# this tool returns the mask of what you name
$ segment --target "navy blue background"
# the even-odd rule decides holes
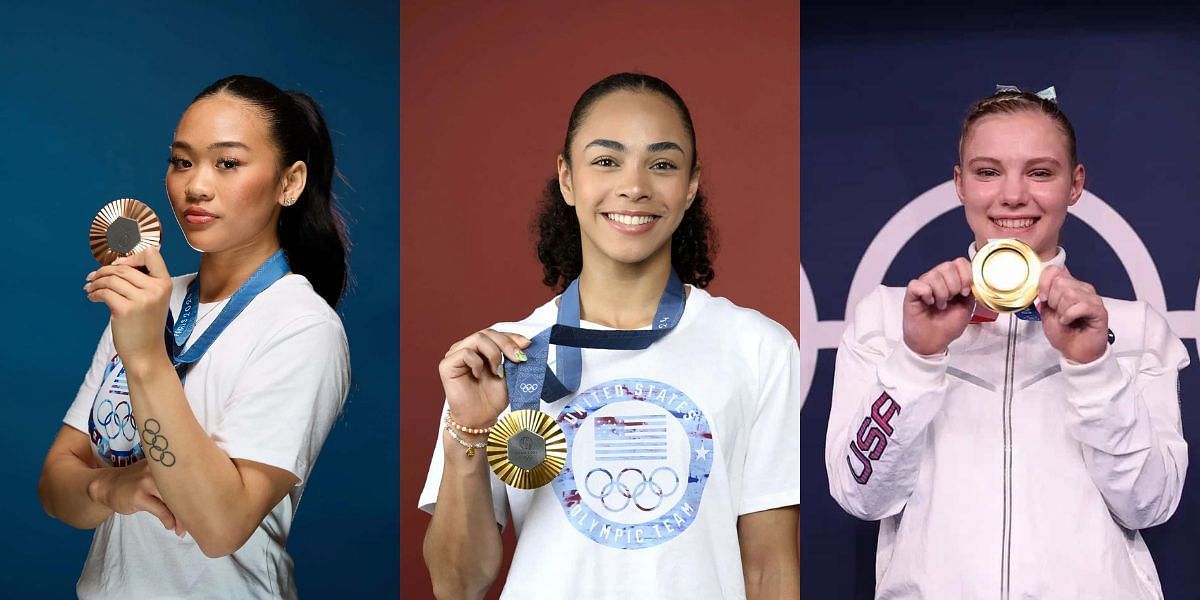
[[[860,257],[884,223],[910,200],[952,177],[961,120],[971,102],[992,92],[996,83],[1012,84],[1035,91],[1052,84],[1077,132],[1080,158],[1088,172],[1087,188],[1118,211],[1142,237],[1160,272],[1169,310],[1196,310],[1200,263],[1195,232],[1200,219],[1198,152],[1194,141],[1200,136],[1200,89],[1194,75],[1200,71],[1200,28],[1194,10],[1175,8],[1099,8],[1005,5],[970,10],[892,5],[829,6],[806,2],[801,7],[801,259],[813,289],[819,320],[842,321],[849,286]],[[805,598],[871,598],[874,587],[875,523],[861,522],[843,512],[829,495],[823,456],[835,350],[822,350],[802,421],[802,565]],[[1200,494],[1195,464],[1179,510],[1168,523],[1144,532],[1158,567],[1167,598],[1196,598],[1200,590],[1194,542],[1200,530]],[[924,227],[891,263],[884,284],[901,285],[939,262],[963,254],[972,237],[959,208]],[[1070,216],[1063,232],[1072,272],[1110,297],[1133,298],[1130,280],[1109,245],[1079,219]],[[1194,461],[1200,444],[1200,411],[1194,402],[1200,389],[1195,340],[1184,339],[1193,363],[1181,376],[1184,426]]]
[[[192,97],[215,79],[235,72],[264,76],[282,87],[305,90],[321,104],[331,128],[339,167],[350,185],[336,184],[354,244],[351,269],[356,281],[339,308],[351,343],[353,385],[349,400],[318,461],[297,514],[289,543],[300,593],[308,597],[395,597],[398,593],[398,265],[398,7],[396,2],[334,4],[307,0],[288,3],[252,2],[200,4],[7,2],[0,18],[0,178],[5,215],[0,244],[7,267],[2,284],[4,343],[0,348],[5,411],[10,417],[2,435],[4,494],[0,495],[0,514],[5,515],[4,596],[72,597],[92,533],[77,531],[44,515],[35,492],[42,461],[83,376],[108,316],[105,306],[88,303],[82,289],[84,275],[96,267],[85,240],[91,218],[107,201],[128,195],[144,200],[165,220],[164,254],[173,275],[194,271],[199,261],[171,218],[163,181],[173,128]]]

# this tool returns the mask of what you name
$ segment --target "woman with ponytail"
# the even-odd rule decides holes
[[[233,76],[215,82],[196,97],[177,123],[165,181],[173,212],[190,246],[201,253],[199,273],[172,278],[156,248],[119,260],[86,276],[88,300],[106,303],[112,314],[84,381],[47,456],[38,490],[47,513],[73,526],[96,531],[77,589],[79,597],[178,598],[296,597],[291,560],[284,548],[294,514],[312,467],[349,391],[349,351],[336,307],[347,283],[346,243],[331,191],[335,163],[328,131],[316,102],[303,93],[284,91],[257,77]]]

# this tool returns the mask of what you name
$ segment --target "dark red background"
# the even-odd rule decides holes
[[[666,79],[687,100],[696,125],[698,153],[721,245],[711,292],[758,309],[799,334],[799,7],[796,1],[643,3],[638,1],[481,3],[414,0],[401,5],[401,581],[403,598],[432,597],[420,545],[429,518],[415,508],[434,445],[443,395],[435,367],[448,347],[463,336],[498,321],[521,319],[552,294],[542,285],[529,224],[544,181],[552,175],[571,106],[586,86],[615,71],[638,70]]]

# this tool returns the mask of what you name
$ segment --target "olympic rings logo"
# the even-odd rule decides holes
[[[590,496],[599,500],[606,510],[613,512],[622,512],[632,503],[635,507],[644,512],[654,511],[662,505],[664,498],[672,495],[678,490],[681,480],[678,474],[670,467],[658,467],[648,476],[639,468],[624,468],[614,477],[611,472],[603,468],[595,468],[588,472],[584,479],[584,489]],[[670,491],[665,489],[666,479],[662,482],[658,481],[659,474],[664,472],[672,478]],[[615,498],[614,503],[619,505],[610,505],[609,498]],[[643,505],[644,500],[648,503],[652,501],[653,505]],[[602,483],[597,483],[604,477],[608,479]],[[637,474],[635,476],[626,477],[627,474]]]
[[[520,390],[526,393],[532,393],[538,389],[538,384],[525,383],[520,385]]]
[[[128,441],[134,441],[136,434],[136,424],[133,418],[131,408],[127,401],[121,401],[114,406],[111,400],[105,399],[97,406],[97,411],[100,416],[96,421],[102,426],[109,439],[115,439],[119,436],[123,437]]]
[[[165,467],[171,467],[176,463],[175,455],[168,450],[169,442],[164,436],[160,435],[161,429],[159,422],[154,419],[149,419],[145,422],[141,437],[142,444],[147,448],[146,453],[151,459],[161,463]]]

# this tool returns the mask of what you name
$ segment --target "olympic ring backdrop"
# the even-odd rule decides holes
[[[311,474],[287,544],[302,597],[394,598],[399,592],[398,378],[398,238],[399,8],[395,2],[357,2],[352,10],[332,10],[328,2],[301,0],[282,10],[270,3],[248,3],[226,12],[189,4],[145,4],[8,2],[0,27],[0,129],[21,156],[0,160],[0,177],[13,207],[20,206],[0,242],[8,261],[22,268],[2,285],[5,343],[0,349],[0,367],[9,408],[30,419],[4,437],[6,494],[0,495],[0,512],[11,517],[13,549],[4,553],[5,597],[71,598],[93,535],[47,517],[35,493],[42,462],[87,369],[110,312],[103,306],[89,303],[81,289],[84,275],[97,267],[85,238],[92,218],[109,200],[132,196],[146,202],[163,220],[163,254],[173,275],[193,272],[199,262],[172,219],[163,181],[173,129],[193,95],[217,79],[237,72],[262,76],[285,88],[306,90],[321,105],[331,130],[338,169],[345,179],[333,182],[354,244],[350,256],[353,281],[339,309],[351,347],[352,390]],[[130,461],[146,449],[169,463],[177,450],[152,434],[143,439],[121,375],[110,372],[92,413],[88,434],[105,441],[107,458]]]
[[[823,458],[835,349],[851,308],[878,283],[901,286],[939,262],[964,254],[971,238],[950,179],[961,121],[970,103],[1003,83],[1037,90],[1052,84],[1078,135],[1080,159],[1087,169],[1087,191],[1071,212],[1063,232],[1069,267],[1075,276],[1094,284],[1103,296],[1144,300],[1164,315],[1188,348],[1193,363],[1180,377],[1184,432],[1194,449],[1200,445],[1200,369],[1195,351],[1200,327],[1200,251],[1195,232],[1200,220],[1200,175],[1190,166],[1198,156],[1190,141],[1200,135],[1200,120],[1194,110],[1200,94],[1191,77],[1200,64],[1195,14],[1085,10],[1069,13],[1046,10],[1008,15],[1002,22],[983,12],[951,17],[928,10],[882,11],[867,22],[843,8],[806,5],[802,33],[801,346],[804,382],[809,386],[802,421],[802,566],[805,598],[872,598],[876,526],[845,515],[829,495]],[[1179,509],[1167,524],[1144,531],[1168,598],[1194,598],[1200,591],[1200,573],[1195,568],[1194,540],[1200,533],[1200,488],[1194,463]]]

